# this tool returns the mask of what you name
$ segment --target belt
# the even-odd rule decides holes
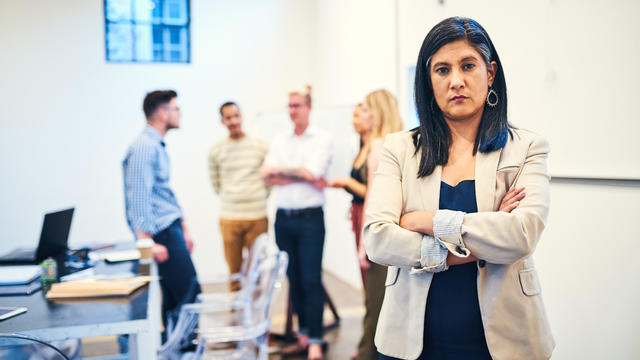
[[[277,215],[294,216],[299,216],[310,215],[315,213],[322,212],[322,207],[311,207],[313,208],[293,209],[278,209],[277,211]]]

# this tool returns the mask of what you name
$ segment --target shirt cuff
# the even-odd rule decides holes
[[[428,235],[424,235],[421,244],[421,257],[420,261],[422,268],[413,268],[410,273],[412,274],[428,272],[437,273],[448,269],[446,262],[447,256],[449,251],[443,243],[433,237]]]
[[[143,218],[139,218],[133,225],[133,227],[135,231],[139,231],[147,233],[154,235],[156,234],[157,230],[155,225],[147,221]]]
[[[469,257],[470,252],[465,246],[462,240],[462,225],[465,213],[460,211],[444,210],[437,210],[433,220],[433,231],[436,239],[444,243],[444,244],[450,252],[459,257]]]

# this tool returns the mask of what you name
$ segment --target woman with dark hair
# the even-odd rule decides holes
[[[550,359],[554,344],[540,294],[540,286],[531,256],[545,226],[549,208],[548,142],[531,132],[513,127],[507,122],[507,94],[503,69],[497,52],[486,31],[473,19],[454,17],[440,22],[427,35],[422,45],[416,66],[415,97],[420,123],[419,128],[387,136],[376,176],[371,187],[363,236],[368,256],[372,261],[388,266],[385,295],[376,333],[376,345],[383,359]]]
[[[354,233],[356,249],[360,249],[360,244],[363,222],[363,210],[367,187],[368,172],[367,159],[369,152],[369,144],[370,136],[373,125],[373,120],[371,116],[364,117],[362,109],[363,105],[361,102],[354,109],[352,120],[353,126],[360,139],[360,147],[357,155],[353,162],[353,166],[349,178],[336,178],[329,182],[328,186],[334,188],[343,189],[353,196],[350,211],[350,218],[352,222],[352,229]],[[366,282],[365,274],[367,269],[360,265],[361,276],[364,286]]]

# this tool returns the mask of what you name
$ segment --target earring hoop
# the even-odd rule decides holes
[[[498,104],[499,100],[498,94],[496,92],[493,88],[489,88],[489,89],[486,100],[487,105],[491,106],[489,107],[494,107]],[[490,99],[493,94],[495,101],[492,102]]]

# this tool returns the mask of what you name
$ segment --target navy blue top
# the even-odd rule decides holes
[[[425,330],[423,354],[420,358],[431,359],[491,359],[486,343],[479,306],[477,287],[477,266],[475,261],[467,264],[452,266],[446,271],[434,274],[428,295],[425,319]],[[477,212],[475,180],[465,180],[454,186],[441,182],[439,208],[470,213]]]
[[[467,264],[451,266],[445,271],[434,274],[429,291],[425,313],[423,350],[418,360],[492,360],[487,347],[479,306],[477,287],[477,266],[475,261]],[[465,180],[454,186],[441,182],[439,208],[470,213],[477,212],[475,185],[475,180]],[[382,354],[379,359],[386,360],[396,359]]]

